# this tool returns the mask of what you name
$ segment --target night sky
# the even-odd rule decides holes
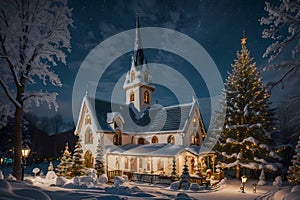
[[[202,45],[211,57],[217,66],[224,80],[226,79],[227,71],[231,71],[231,66],[234,62],[236,52],[241,48],[240,41],[241,40],[244,30],[247,38],[247,46],[255,60],[259,69],[261,69],[268,64],[267,60],[261,57],[271,41],[261,38],[262,31],[264,27],[259,24],[259,19],[267,14],[264,10],[264,1],[260,0],[251,1],[245,0],[205,0],[191,1],[173,0],[155,1],[151,0],[133,1],[110,0],[84,1],[75,0],[69,1],[69,5],[73,10],[73,15],[74,25],[71,29],[72,41],[72,51],[67,58],[67,66],[60,65],[52,69],[61,77],[64,87],[58,88],[47,86],[47,91],[56,91],[60,94],[57,98],[60,107],[58,112],[62,114],[66,121],[72,120],[72,95],[73,85],[77,72],[86,56],[100,43],[114,35],[127,30],[135,28],[135,21],[136,13],[139,13],[141,27],[161,27],[175,30],[185,34],[192,38]],[[148,62],[155,62],[170,66],[179,71],[190,83],[199,99],[200,107],[205,123],[208,124],[210,112],[208,99],[209,95],[205,83],[200,75],[196,73],[192,65],[178,56],[168,52],[154,49],[146,49],[144,52]],[[97,98],[107,99],[111,99],[111,91],[116,83],[124,73],[130,69],[130,56],[132,52],[128,52],[116,60],[109,66],[100,80],[97,86]],[[178,103],[172,92],[162,86],[156,85],[156,90],[153,99],[163,105],[170,105]],[[48,111],[47,106],[43,106],[33,112],[40,115],[54,115],[55,111]],[[262,74],[265,82],[271,81],[277,77],[275,72],[263,72]],[[95,87],[92,83],[86,88]]]

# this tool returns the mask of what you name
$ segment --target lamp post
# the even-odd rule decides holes
[[[27,159],[29,155],[31,150],[28,146],[29,145],[24,145],[21,151],[22,153],[22,175],[21,179],[23,182],[24,178],[24,173],[26,166],[26,159]]]
[[[247,178],[244,174],[241,178],[242,182],[242,193],[245,193],[245,184],[247,180]]]

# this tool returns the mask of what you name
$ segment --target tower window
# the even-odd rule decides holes
[[[150,92],[146,91],[144,93],[144,103],[149,104],[149,93]]]
[[[153,136],[152,139],[152,143],[158,143],[158,139],[157,136]]]
[[[93,144],[93,134],[92,130],[88,127],[85,132],[85,144]]]
[[[130,102],[133,102],[134,100],[134,93],[135,92],[131,91],[130,96]]]
[[[175,139],[173,135],[169,135],[171,136],[168,136],[167,141],[169,144],[174,144],[175,143]]]
[[[133,71],[131,71],[130,81],[133,82],[135,79],[135,72]]]

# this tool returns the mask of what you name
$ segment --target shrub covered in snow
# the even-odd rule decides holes
[[[187,200],[191,198],[185,193],[178,193],[175,198],[175,200]]]
[[[273,185],[276,186],[281,186],[282,184],[282,177],[281,176],[277,176],[273,182]]]
[[[9,180],[17,180],[12,174],[8,174],[10,175],[6,178]]]
[[[49,180],[56,179],[57,177],[57,176],[54,171],[48,171],[46,175],[46,179]]]
[[[181,176],[180,179],[180,189],[187,190],[189,189],[190,183],[190,179],[189,170],[187,165],[184,165],[183,171]]]
[[[123,178],[125,182],[128,182],[128,176],[126,175],[122,175],[122,179]]]
[[[58,186],[62,186],[66,184],[67,183],[67,179],[64,177],[57,177],[56,180],[56,185]]]
[[[98,181],[100,184],[104,184],[108,182],[108,178],[106,174],[103,174],[99,176]]]
[[[195,191],[201,190],[200,189],[200,187],[198,183],[191,183],[190,188],[190,190]]]
[[[173,190],[178,190],[179,188],[180,182],[178,181],[174,181],[176,182],[172,182],[170,186],[170,189]]]
[[[89,176],[83,176],[79,178],[80,182],[85,183],[86,183],[90,182],[95,184],[97,182],[97,178]]]
[[[262,186],[267,184],[266,181],[265,177],[264,170],[262,169],[259,179],[259,180],[257,184],[257,185]]]
[[[125,182],[124,178],[123,178],[119,176],[115,176],[114,179],[114,185],[115,187],[119,187]]]

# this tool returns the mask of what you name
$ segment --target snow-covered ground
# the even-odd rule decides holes
[[[63,186],[57,186],[57,180],[55,179],[50,180],[40,176],[34,177],[32,173],[29,172],[25,177],[25,182],[6,179],[9,175],[4,173],[5,179],[0,180],[0,199],[53,199],[57,200],[62,199],[70,199],[74,200],[85,199],[126,199],[130,200],[143,199],[187,199],[224,200],[228,199],[233,200],[251,200],[255,199],[260,200],[278,200],[282,199],[291,200],[300,200],[300,186],[286,186],[282,187],[274,186],[271,183],[265,186],[257,186],[256,193],[253,193],[252,184],[257,182],[257,180],[248,180],[245,186],[245,193],[240,192],[240,181],[235,179],[224,180],[214,188],[202,188],[198,191],[186,190],[173,190],[168,186],[164,185],[142,184],[127,182],[119,186],[115,186],[111,184],[102,184],[94,182],[83,182],[87,178],[76,180],[72,179],[68,180]],[[28,167],[27,171],[32,170]],[[5,170],[3,171],[7,172],[10,170]]]

